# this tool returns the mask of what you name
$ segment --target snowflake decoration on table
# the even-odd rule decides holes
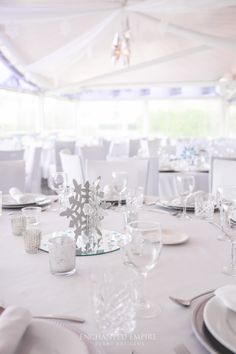
[[[74,187],[74,191],[73,195],[69,199],[69,207],[64,211],[59,214],[62,216],[66,216],[69,220],[70,218],[69,227],[74,228],[74,232],[76,243],[79,237],[82,237],[85,251],[89,252],[99,248],[100,243],[102,239],[102,233],[100,227],[101,220],[104,218],[104,212],[102,199],[103,197],[103,193],[99,187],[100,177],[95,183],[91,184],[87,181],[84,185],[78,184],[76,180],[73,180]]]
[[[196,147],[190,146],[185,146],[181,154],[182,159],[187,160],[191,160],[195,158],[197,154],[197,152],[195,148]]]

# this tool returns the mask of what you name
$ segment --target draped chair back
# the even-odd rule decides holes
[[[25,191],[25,161],[21,160],[16,160],[18,161],[0,161],[0,189],[4,194],[8,194],[9,190],[11,187],[15,187],[19,189],[23,192]]]
[[[67,174],[68,184],[69,186],[73,186],[73,179],[74,179],[79,183],[83,183],[84,181],[84,172],[82,166],[81,159],[78,155],[72,154],[70,154],[69,150],[64,149],[60,153],[60,157],[63,171]]]

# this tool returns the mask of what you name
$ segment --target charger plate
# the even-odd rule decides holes
[[[115,231],[103,229],[102,232],[102,239],[99,247],[98,247],[92,252],[87,253],[87,252],[81,250],[82,243],[80,237],[79,237],[77,241],[77,245],[76,256],[91,256],[104,254],[109,253],[116,251],[120,249],[120,247],[124,246],[128,239],[127,235]],[[67,229],[63,231],[59,231],[48,234],[42,236],[40,247],[40,250],[48,252],[48,242],[51,238],[64,235],[74,238],[74,233],[73,229]]]
[[[204,316],[203,318],[204,310],[204,309],[209,300],[213,298],[215,296],[213,295],[209,295],[211,296],[204,297],[204,299],[197,304],[193,312],[192,317],[192,328],[195,335],[199,341],[207,351],[211,354],[234,354],[233,352],[226,348],[219,342],[216,339],[210,332],[207,328],[204,322]]]
[[[51,203],[51,200],[47,198],[47,196],[41,194],[28,193],[24,194],[28,199],[28,201],[23,203],[17,203],[17,201],[8,194],[4,194],[2,200],[2,208],[5,209],[20,209],[27,206],[33,206],[37,205],[40,206],[44,206]]]

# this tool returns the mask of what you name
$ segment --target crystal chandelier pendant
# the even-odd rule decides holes
[[[127,19],[123,28],[121,32],[116,32],[112,43],[112,53],[111,58],[112,56],[112,61],[114,65],[119,64],[122,66],[129,66],[130,62],[130,58],[131,54],[130,45],[131,34],[128,19]]]

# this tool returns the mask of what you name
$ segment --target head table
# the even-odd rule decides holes
[[[180,344],[184,344],[192,354],[197,353],[206,353],[206,351],[194,336],[191,326],[192,307],[186,308],[180,307],[169,300],[169,295],[187,298],[216,287],[235,282],[233,278],[222,274],[221,270],[223,265],[229,261],[230,249],[228,242],[217,241],[219,232],[214,226],[202,220],[195,219],[184,221],[172,215],[151,212],[143,207],[140,211],[140,218],[152,221],[159,221],[163,227],[185,232],[190,236],[188,242],[178,245],[164,246],[157,267],[149,273],[146,284],[148,296],[162,306],[162,312],[158,318],[142,320],[137,319],[137,325],[133,337],[128,340],[119,339],[103,342],[97,337],[98,345],[103,346],[105,353],[114,354],[129,354],[133,351],[137,354],[166,354],[175,353],[174,348]],[[96,256],[82,257],[76,257],[77,267],[77,273],[70,277],[56,277],[49,273],[48,254],[42,251],[33,255],[25,253],[23,243],[23,238],[12,235],[8,211],[4,211],[0,219],[0,300],[5,306],[14,305],[27,308],[34,314],[60,313],[73,314],[86,319],[86,323],[75,325],[93,338],[96,338],[97,329],[92,308],[91,291],[91,275],[102,269],[108,269],[112,266],[122,266],[122,255],[121,251]],[[42,213],[40,227],[43,233],[47,233],[61,230],[67,227],[67,220],[51,210]],[[108,211],[102,225],[108,229],[123,231],[123,214],[114,211]]]

